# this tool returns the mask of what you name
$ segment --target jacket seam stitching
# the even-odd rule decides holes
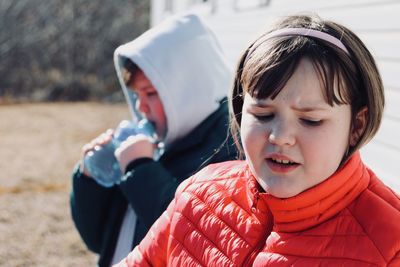
[[[192,184],[206,184],[210,182],[215,182],[234,179],[236,180],[241,178],[240,177],[236,177],[236,176],[234,177],[230,177],[216,178],[212,180],[204,180],[196,181],[196,180],[191,183]],[[200,175],[196,174],[196,178],[197,177]]]
[[[194,226],[195,230],[200,234],[218,249],[224,257],[225,256],[233,265],[233,262],[231,258],[226,255],[220,247],[211,240],[197,227],[196,228],[196,224],[181,212],[176,211],[183,217],[193,226]],[[188,253],[190,253],[190,255],[194,255],[185,248],[181,242],[174,237]],[[198,262],[200,262],[196,257],[195,257]]]
[[[231,200],[243,211],[247,214],[249,218],[253,218],[254,220],[254,214],[251,213],[243,206],[232,197]],[[248,241],[242,236],[238,234],[242,239],[246,241],[246,243],[247,243],[252,247],[251,243]],[[241,178],[239,177],[228,177],[225,179],[231,179],[238,180]],[[216,183],[215,186],[218,186],[219,188],[223,187],[221,185]],[[256,217],[257,222],[261,224],[260,220]],[[246,198],[248,196],[247,192],[246,194]],[[233,230],[231,226],[229,227]],[[224,189],[223,192],[226,192]]]
[[[207,207],[207,209],[214,217],[220,221],[225,225],[233,232],[237,235],[251,247],[253,247],[253,245],[244,237],[238,232],[234,230],[234,228],[225,221],[218,217],[216,213],[207,205],[206,204],[206,202],[197,195],[189,191],[185,192],[188,193],[195,197],[203,203],[205,204],[205,207]],[[233,202],[241,208],[242,208],[241,206],[237,204],[237,202],[232,199]],[[250,215],[248,212],[243,209],[248,215]],[[226,193],[225,191],[222,192]],[[249,217],[250,219],[250,216]]]
[[[397,252],[389,261],[387,265],[390,266],[388,265],[392,264],[392,262],[398,258],[400,258],[400,251],[397,251]]]
[[[181,242],[176,238],[172,235],[171,236],[178,244],[179,242],[180,247],[184,250],[190,255],[191,255],[194,260],[203,266],[205,266],[204,263],[203,263],[196,257],[184,246],[182,242]],[[175,247],[174,250],[178,248],[176,247]]]
[[[327,259],[334,259],[341,260],[345,259],[346,260],[360,262],[369,264],[373,264],[375,266],[379,266],[378,264],[371,262],[363,260],[350,258],[346,257],[320,257],[322,256],[316,257],[308,256],[291,254],[289,253],[281,253],[269,252],[269,253],[278,255],[283,256],[281,255],[286,255],[295,257],[299,258],[316,259],[322,259],[320,260]]]
[[[349,212],[352,216],[352,217],[357,223],[361,228],[365,234],[371,242],[375,247],[376,249],[379,253],[384,261],[384,262],[388,263],[387,262],[381,251],[380,251],[378,247],[375,243],[373,239],[368,235],[364,228],[358,220],[347,206],[348,213]],[[371,190],[366,189],[369,191]]]

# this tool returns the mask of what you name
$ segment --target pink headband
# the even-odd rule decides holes
[[[268,39],[273,37],[286,36],[294,35],[303,36],[308,36],[320,39],[328,42],[340,48],[344,51],[349,55],[350,55],[347,49],[340,40],[333,36],[321,31],[311,29],[303,28],[284,28],[286,29],[282,29],[274,31],[266,35],[265,38]]]

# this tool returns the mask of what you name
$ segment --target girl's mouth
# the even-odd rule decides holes
[[[287,159],[280,159],[271,157],[266,159],[267,164],[272,171],[278,173],[286,173],[291,171],[297,168],[300,164],[289,160]]]

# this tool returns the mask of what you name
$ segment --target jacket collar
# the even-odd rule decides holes
[[[225,96],[220,102],[219,108],[215,111],[195,128],[186,136],[178,140],[172,145],[167,148],[166,152],[162,158],[164,160],[174,156],[175,155],[193,147],[199,144],[204,143],[204,139],[210,134],[210,131],[214,130],[215,124],[220,120],[222,116],[227,116],[228,112],[227,99]]]
[[[250,175],[248,193],[252,196],[248,199],[253,202],[252,206],[257,206],[257,209],[266,210],[266,206],[271,211],[274,219],[274,231],[285,232],[290,232],[301,231],[317,225],[327,220],[337,214],[346,207],[363,191],[367,188],[370,178],[365,166],[361,160],[359,152],[357,152],[348,160],[344,166],[323,182],[293,197],[285,199],[276,198],[266,193],[261,193],[256,184],[254,176]]]

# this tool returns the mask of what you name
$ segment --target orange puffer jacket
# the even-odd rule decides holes
[[[175,198],[166,211],[153,226],[143,241],[118,266],[305,266],[400,266],[400,201],[398,196],[388,188],[362,163],[359,153],[355,153],[343,168],[322,183],[294,197],[286,199],[277,199],[261,191],[245,162],[236,161],[210,165],[182,184],[178,190]]]

